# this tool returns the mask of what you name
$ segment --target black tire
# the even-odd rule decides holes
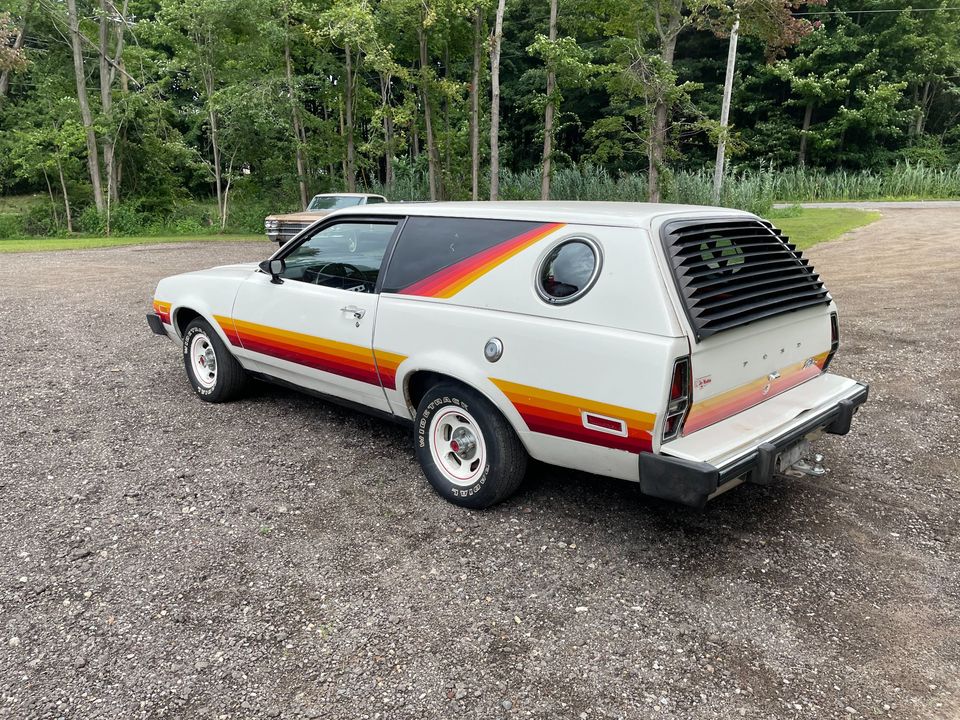
[[[456,505],[475,509],[486,508],[504,500],[514,493],[524,478],[528,459],[526,451],[510,424],[490,401],[474,390],[453,382],[444,382],[428,390],[419,404],[415,422],[415,447],[418,459],[426,477],[438,494]],[[468,443],[472,437],[477,451],[461,460],[448,450],[454,443],[443,435],[451,427],[448,422],[463,423]],[[441,463],[458,463],[465,477],[455,481]],[[475,431],[479,431],[479,437],[473,437]],[[459,425],[453,432],[461,432]],[[476,463],[476,468],[472,470],[471,463]]]
[[[208,322],[201,318],[195,318],[187,327],[183,335],[182,347],[186,374],[197,395],[206,402],[215,403],[227,402],[239,396],[247,383],[247,374]],[[191,346],[197,351],[202,349],[212,354],[214,361],[214,373],[204,378],[199,377],[191,353]]]

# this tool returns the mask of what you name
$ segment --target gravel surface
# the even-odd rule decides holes
[[[150,334],[143,319],[158,278],[188,269],[267,256],[269,245],[207,243],[6,256],[0,299],[0,487],[6,521],[0,564],[0,716],[15,718],[794,718],[957,718],[960,714],[960,582],[957,510],[960,506],[959,254],[960,210],[937,212],[885,211],[884,220],[809,253],[840,303],[843,343],[834,369],[872,383],[871,400],[857,416],[851,436],[821,441],[831,472],[824,478],[740,487],[698,512],[646,499],[631,484],[538,466],[513,500],[486,512],[470,512],[445,503],[429,490],[415,461],[407,430],[283,390],[258,385],[245,401],[213,407],[192,397],[176,345]]]

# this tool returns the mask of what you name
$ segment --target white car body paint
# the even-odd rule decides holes
[[[423,370],[441,374],[469,385],[490,399],[509,421],[532,457],[556,465],[629,480],[639,480],[638,446],[615,447],[629,423],[633,442],[649,423],[647,452],[722,466],[862,387],[853,381],[818,371],[831,345],[830,315],[837,311],[832,301],[743,325],[697,341],[673,277],[660,234],[662,223],[679,219],[757,220],[748,213],[718,208],[616,203],[446,203],[438,204],[386,204],[336,211],[303,233],[354,217],[436,218],[520,221],[561,225],[469,281],[449,297],[412,295],[397,287],[393,292],[363,293],[287,280],[278,285],[255,265],[233,265],[166,278],[159,283],[155,299],[170,304],[169,335],[179,337],[181,312],[198,313],[210,322],[246,369],[412,421],[417,410],[410,396],[410,379]],[[246,347],[222,327],[224,317],[370,350],[381,381],[395,365],[395,382],[371,383],[315,368]],[[594,287],[569,305],[551,305],[537,296],[536,283],[541,261],[556,244],[575,237],[589,237],[602,249],[602,266]],[[675,361],[690,356],[693,411],[705,425],[667,442],[661,442]],[[554,433],[531,427],[517,388],[536,389],[535,411],[549,414],[559,403],[562,429]],[[484,345],[493,337],[503,342],[503,356],[493,364],[484,358]],[[612,424],[606,429],[586,422],[590,414]],[[747,402],[761,400],[728,414],[721,408]],[[348,306],[361,308],[362,319],[340,309]],[[446,252],[445,239],[437,238],[438,251]],[[381,279],[392,260],[388,255],[381,270]],[[578,430],[569,418],[585,418]],[[296,241],[274,254],[281,258]],[[797,383],[788,390],[777,382]]]

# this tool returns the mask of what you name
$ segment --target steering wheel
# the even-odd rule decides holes
[[[363,272],[351,264],[339,262],[331,262],[323,265],[315,271],[319,274],[332,275],[345,278],[349,278],[356,276],[363,279]],[[333,273],[330,269],[334,269]]]

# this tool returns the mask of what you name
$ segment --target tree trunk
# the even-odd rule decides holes
[[[73,231],[71,209],[66,185],[61,162],[58,158],[57,163],[58,171],[65,208],[67,227],[68,232],[72,233]]]
[[[808,141],[808,134],[812,119],[812,113],[814,108],[814,104],[812,100],[808,100],[805,110],[804,115],[801,132],[800,145],[798,157],[798,164],[800,168],[804,168],[806,164],[806,157]]]
[[[430,198],[433,202],[439,199],[440,189],[438,173],[439,157],[433,132],[431,100],[429,86],[429,75],[427,45],[427,36],[424,24],[425,18],[421,17],[421,21],[418,27],[421,91],[422,96],[428,159],[428,175]]]
[[[108,0],[100,0],[99,5],[100,10],[98,47],[99,61],[99,75],[101,106],[101,111],[105,121],[106,130],[102,135],[102,143],[105,175],[107,184],[107,208],[108,212],[107,225],[109,236],[109,213],[111,202],[117,200],[117,191],[113,181],[115,176],[114,167],[115,142],[112,127],[113,123],[112,114],[112,84],[113,74],[109,60],[109,53],[108,48],[110,33],[108,17]]]
[[[416,103],[414,103],[413,112],[410,125],[411,125],[411,154],[414,161],[418,160],[420,152],[419,125],[419,119],[416,107]]]
[[[85,133],[88,171],[93,191],[95,205],[101,213],[105,208],[104,198],[102,188],[98,148],[86,85],[85,74],[76,5],[76,0],[67,0],[69,30],[70,36],[77,91],[77,97]]]
[[[381,72],[380,77],[381,95],[383,122],[384,142],[384,183],[387,188],[391,188],[394,181],[393,166],[394,144],[394,135],[392,107],[390,103],[390,86],[392,79],[391,73]]]
[[[27,25],[27,20],[32,8],[32,0],[27,0],[24,7],[21,25],[11,50],[16,54],[22,47],[24,42]],[[4,70],[0,75],[0,98],[6,97],[9,88],[9,84],[10,70]]]
[[[729,41],[728,54],[722,100],[720,122],[720,127],[713,183],[713,204],[719,204],[720,200],[725,167],[725,153],[727,137],[727,132],[737,52],[738,35],[740,20],[738,14],[731,29]]]
[[[490,140],[490,201],[498,200],[499,190],[499,126],[500,84],[499,80],[500,50],[503,28],[503,21],[505,9],[505,0],[499,0],[496,13],[494,32],[491,39],[490,57],[491,65],[491,117]]]
[[[661,202],[660,174],[663,163],[667,141],[669,109],[667,105],[666,93],[661,80],[654,106],[653,120],[650,135],[648,159],[648,193],[650,202]],[[661,43],[661,59],[667,68],[673,67],[677,37],[680,29],[682,0],[673,0],[666,29],[663,29],[658,19],[657,27]]]
[[[482,10],[479,5],[476,10],[474,21],[474,45],[473,68],[471,88],[470,133],[471,161],[471,197],[473,201],[479,201],[479,115],[480,73],[482,58],[481,54],[482,46],[482,25],[483,17]]]
[[[306,181],[307,174],[303,150],[304,138],[305,133],[300,119],[298,103],[294,88],[291,56],[289,41],[289,16],[287,11],[285,18],[284,50],[285,68],[285,73],[288,95],[290,99],[292,128],[295,142],[295,160],[301,204],[301,209],[305,210],[308,204],[308,197]]]
[[[547,100],[544,119],[544,136],[541,187],[541,200],[550,200],[551,161],[555,105],[554,98],[556,79],[555,68],[551,59],[548,63],[546,82],[546,94]],[[550,1],[549,39],[551,43],[555,42],[557,29],[557,0]]]
[[[353,115],[354,105],[353,70],[352,51],[348,42],[344,47],[346,59],[344,110],[344,130],[347,144],[346,149],[345,176],[346,175],[346,192],[356,192],[356,162],[354,132],[354,119]]]
[[[215,88],[215,82],[212,68],[208,65],[201,70],[205,88],[213,159],[213,166],[215,185],[218,207],[218,214],[221,226],[224,224],[225,208],[223,189],[223,182],[221,166],[221,149],[219,141],[219,134],[218,117],[213,104],[213,96]]]
[[[450,129],[450,100],[449,95],[445,93],[443,97],[444,108],[443,112],[444,116],[444,161],[441,176],[442,180],[441,185],[444,186],[448,185],[448,180],[450,176],[452,160]],[[450,75],[450,65],[449,42],[446,42],[444,52],[444,79],[449,81]]]
[[[47,171],[45,167],[41,167],[48,190],[48,194],[51,204],[51,210],[54,221],[57,226],[59,226],[59,215],[57,211],[57,207],[54,195]]]
[[[232,170],[235,155],[231,157],[227,172],[227,180],[223,198],[223,210],[221,218],[221,224],[220,228],[221,232],[225,231],[227,225],[228,215],[228,202],[229,194],[232,182]]]
[[[924,85],[923,94],[920,101],[920,109],[918,113],[914,130],[917,138],[921,137],[924,131],[927,113],[931,98],[931,82],[928,78]]]

